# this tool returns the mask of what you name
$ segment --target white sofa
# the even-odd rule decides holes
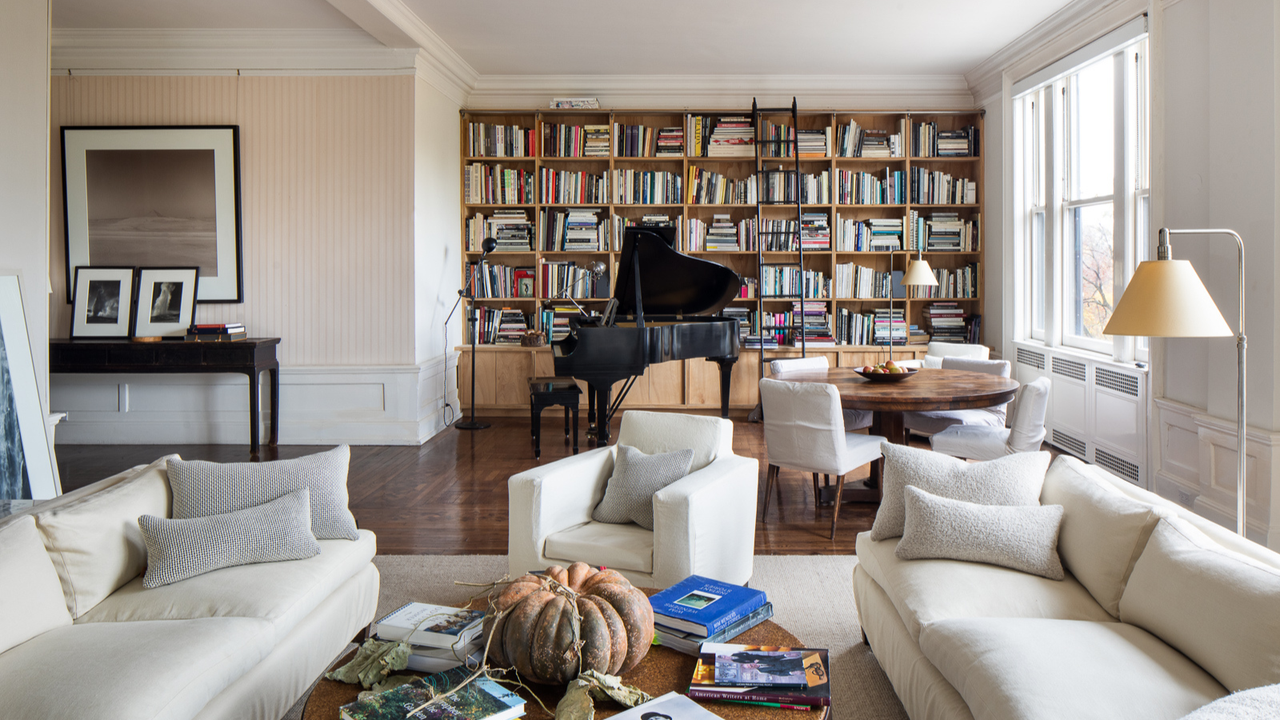
[[[306,560],[229,567],[154,589],[144,589],[140,575],[146,564],[145,547],[136,521],[141,514],[169,517],[171,498],[163,458],[152,465],[134,468],[0,521],[0,715],[8,720],[106,719],[115,720],[175,720],[198,719],[278,720],[375,614],[379,585],[373,533],[361,530],[358,540],[320,540],[321,553]]]
[[[864,635],[912,719],[1114,718],[1174,720],[1231,692],[1280,682],[1280,556],[1099,468],[1062,455],[1049,467],[1040,501],[1065,507],[1057,549],[1068,574],[1059,582],[993,565],[947,560],[899,560],[894,552],[900,538],[872,541],[868,532],[858,535],[854,588]]]
[[[734,584],[745,584],[752,576],[759,461],[732,454],[733,423],[727,419],[671,413],[628,411],[623,417],[616,445],[599,448],[520,473],[509,478],[509,565],[512,578],[531,570],[582,561],[615,569],[640,587],[669,587],[694,573]],[[694,452],[689,474],[653,494],[653,531],[634,523],[618,524],[594,522],[591,511],[600,503],[613,468],[618,445],[630,446],[652,455],[690,447]]]

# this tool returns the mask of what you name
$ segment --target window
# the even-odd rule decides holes
[[[1109,354],[1121,360],[1146,359],[1146,345],[1102,334],[1123,285],[1147,251],[1149,228],[1149,174],[1147,170],[1147,85],[1145,24],[1133,23],[1015,86],[1015,167],[1021,176],[1015,184],[1018,194],[1018,252],[1023,275],[1019,293],[1027,312],[1020,318],[1018,336]]]

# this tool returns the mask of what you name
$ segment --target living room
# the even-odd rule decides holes
[[[60,129],[64,126],[238,126],[242,302],[198,304],[193,323],[244,323],[252,337],[279,337],[279,449],[267,448],[263,459],[290,458],[342,444],[353,445],[352,498],[365,497],[369,516],[414,502],[449,541],[401,522],[379,529],[379,554],[506,554],[506,477],[572,454],[560,444],[556,408],[543,420],[543,459],[533,460],[525,410],[482,414],[495,428],[464,432],[451,426],[469,410],[465,304],[455,312],[464,266],[461,166],[468,160],[459,112],[546,112],[552,97],[594,98],[602,109],[749,114],[752,102],[813,112],[981,113],[981,341],[1025,383],[1043,373],[1055,381],[1049,444],[1112,470],[1130,469],[1136,484],[1230,529],[1237,517],[1237,351],[1230,337],[1144,340],[1116,336],[1072,342],[1065,293],[1037,295],[1025,197],[1027,82],[1138,20],[1146,37],[1146,180],[1115,205],[1144,243],[1115,249],[1115,299],[1139,260],[1154,258],[1157,228],[1230,228],[1241,234],[1248,263],[1242,280],[1232,244],[1210,237],[1173,237],[1173,258],[1190,260],[1234,334],[1241,296],[1250,337],[1245,487],[1249,539],[1280,549],[1280,464],[1272,459],[1280,412],[1275,386],[1277,166],[1277,16],[1272,3],[1196,0],[999,3],[980,10],[807,6],[792,31],[773,28],[768,8],[734,8],[734,15],[759,16],[729,40],[669,32],[672,18],[695,12],[690,25],[723,23],[725,10],[662,4],[648,17],[630,17],[574,6],[567,31],[590,49],[540,41],[561,19],[527,20],[519,3],[472,8],[420,1],[301,0],[258,6],[12,0],[3,11],[0,196],[5,274],[18,275],[41,409],[67,416],[48,432],[68,490],[181,448],[200,447],[210,460],[248,460],[245,379],[234,375],[50,374],[49,340],[66,338],[73,322]],[[757,529],[757,554],[853,554],[856,533],[871,528],[875,506],[848,504],[840,512],[839,538],[828,539],[829,508],[816,513],[806,484],[791,475],[772,523]],[[1089,382],[1076,387],[1052,372],[1054,359],[1137,378],[1137,400],[1120,405]],[[763,432],[737,404],[731,411],[737,453],[761,459],[760,487],[766,483]],[[1048,324],[1039,322],[1034,298],[1044,298]],[[1041,373],[1030,371],[1027,352],[1041,355]],[[879,34],[868,25],[919,28]],[[937,12],[952,25],[932,27]]]

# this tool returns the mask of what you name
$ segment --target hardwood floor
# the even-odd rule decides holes
[[[570,455],[572,450],[561,438],[553,412],[544,418],[541,462],[535,461],[526,418],[491,418],[492,428],[476,431],[447,429],[420,447],[353,446],[349,478],[350,505],[359,525],[378,534],[379,554],[505,554],[507,550],[507,478],[517,472]],[[831,506],[815,509],[809,476],[783,469],[781,476],[781,503],[775,495],[765,520],[756,520],[756,554],[853,554],[856,533],[869,529],[875,514],[875,505],[845,504],[841,508],[835,540],[829,539]],[[64,488],[67,492],[135,465],[148,463],[167,453],[177,453],[184,458],[236,463],[248,459],[248,445],[118,446],[58,445],[56,454]],[[734,446],[736,454],[760,459],[759,489],[763,492],[766,467],[763,425],[736,420]],[[319,446],[281,446],[263,459],[286,459],[327,449]],[[866,466],[851,473],[846,482],[867,475]]]

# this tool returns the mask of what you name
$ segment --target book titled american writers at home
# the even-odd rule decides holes
[[[829,674],[829,650],[820,648],[796,648],[705,643],[694,670],[687,694],[695,699],[753,703],[771,703],[799,706],[829,706],[831,702]],[[803,660],[804,684],[796,686],[775,686],[771,685],[739,686],[717,683],[717,656],[744,653],[778,653],[798,652]]]
[[[408,712],[426,703],[434,697],[450,690],[471,674],[465,667],[445,672],[429,675],[393,689],[344,706],[340,710],[341,720],[507,720],[524,716],[525,701],[514,693],[486,677],[479,677],[439,702],[412,714]]]
[[[442,648],[464,645],[480,633],[485,613],[480,611],[412,602],[401,607],[373,624],[372,631],[380,639],[386,641],[401,641],[414,645]]]
[[[766,602],[766,597],[763,591],[723,582],[697,575],[693,575],[650,598],[657,624],[703,636],[710,636],[748,615]]]

